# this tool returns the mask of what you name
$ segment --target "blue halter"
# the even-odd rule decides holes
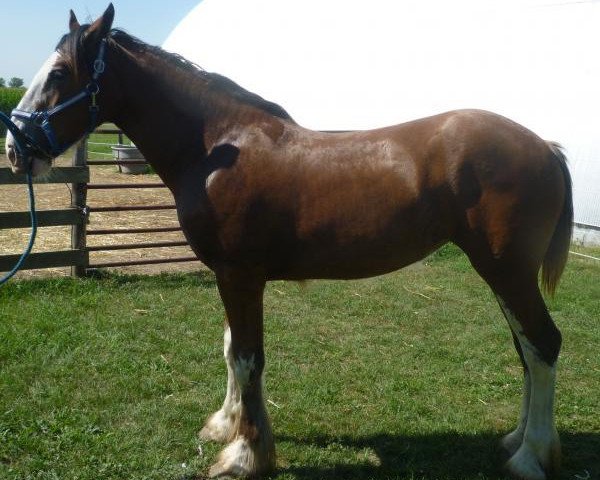
[[[38,142],[28,141],[23,154],[32,153],[40,153],[49,158],[54,158],[63,153],[72,145],[68,143],[64,144],[59,143],[51,123],[52,118],[64,110],[76,104],[85,99],[90,98],[91,100],[89,107],[90,117],[89,125],[86,132],[90,133],[96,128],[99,109],[96,100],[96,96],[100,90],[98,81],[106,66],[104,60],[107,40],[103,39],[100,44],[98,55],[93,64],[93,70],[92,79],[80,93],[61,103],[48,110],[30,112],[17,109],[12,110],[11,115],[26,124],[32,125],[36,128],[40,128],[47,141],[49,148],[43,148]]]

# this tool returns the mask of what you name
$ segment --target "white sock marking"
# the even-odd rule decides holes
[[[521,419],[525,419],[522,445],[514,456],[509,460],[509,467],[513,472],[530,479],[545,479],[545,474],[541,467],[549,466],[558,438],[553,419],[553,406],[556,369],[556,363],[551,366],[541,359],[537,350],[523,333],[521,325],[508,307],[499,299],[501,305],[513,331],[517,337],[522,349],[529,373],[530,389],[529,401],[525,398],[523,402],[523,409],[528,402],[528,411],[521,413]],[[523,426],[519,425],[519,428],[514,432],[519,432]]]

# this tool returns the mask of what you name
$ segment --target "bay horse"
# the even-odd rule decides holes
[[[212,476],[261,476],[276,466],[274,440],[262,392],[262,375],[265,364],[263,341],[263,291],[268,280],[349,279],[384,274],[418,261],[449,241],[458,245],[493,291],[510,328],[524,371],[523,399],[518,426],[501,441],[509,456],[506,466],[511,475],[528,480],[541,480],[557,475],[560,459],[560,445],[553,414],[556,367],[562,336],[548,313],[538,285],[538,275],[545,290],[553,293],[566,262],[573,220],[571,180],[561,148],[504,117],[483,111],[459,110],[376,130],[339,133],[314,132],[299,126],[281,107],[247,91],[225,77],[205,71],[181,57],[145,43],[112,26],[115,11],[111,3],[103,15],[90,24],[81,25],[71,10],[69,29],[30,86],[12,117],[22,132],[34,140],[39,148],[19,155],[9,134],[5,146],[14,172],[23,172],[30,161],[35,175],[50,169],[52,158],[102,122],[114,122],[135,143],[175,197],[180,224],[195,254],[214,272],[226,313],[224,352],[228,375],[226,396],[221,409],[209,417],[199,436],[227,444],[208,473]]]

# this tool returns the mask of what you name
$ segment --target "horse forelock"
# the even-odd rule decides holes
[[[55,49],[56,51],[60,53],[63,60],[72,71],[75,81],[78,81],[80,76],[81,68],[86,68],[85,63],[86,55],[84,43],[85,33],[90,25],[88,24],[83,24],[74,31],[63,36],[59,41]]]

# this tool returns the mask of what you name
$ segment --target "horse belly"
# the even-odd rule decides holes
[[[360,218],[354,216],[353,221],[343,216],[331,222],[304,234],[300,233],[297,238],[283,243],[285,251],[277,252],[277,248],[271,249],[269,271],[271,277],[285,279],[323,278],[336,279],[362,278],[388,273],[420,260],[446,242],[449,237],[449,226],[439,217],[424,214],[430,208],[418,208],[412,207],[385,214],[372,211]]]

